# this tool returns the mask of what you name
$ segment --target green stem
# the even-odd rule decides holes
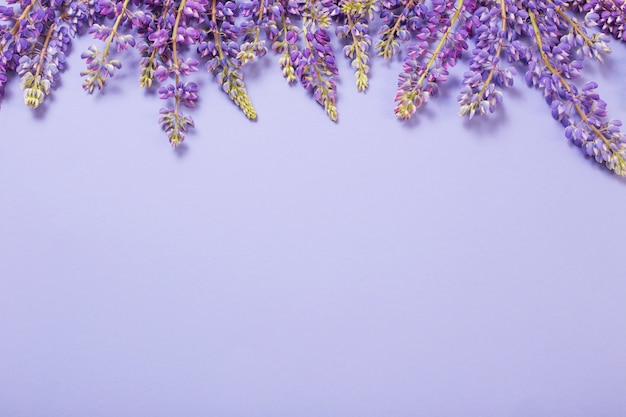
[[[429,60],[423,73],[418,80],[417,84],[420,86],[428,74],[438,55],[441,50],[445,44],[446,41],[451,32],[454,25],[459,16],[463,6],[464,0],[460,0],[457,8],[452,18],[451,17],[450,25],[447,27],[445,32],[442,36],[436,48],[433,52]]]
[[[221,60],[223,60],[224,56],[223,50],[221,46],[221,38],[217,22],[216,10],[217,0],[212,0],[211,15],[211,19],[215,27],[215,42],[216,48],[218,52],[219,58]]]
[[[104,65],[106,58],[110,52],[110,47],[112,43],[113,39],[116,34],[121,21],[127,10],[128,5],[131,0],[125,0],[122,6],[122,9],[120,13],[117,17],[113,27],[112,28],[103,52],[101,60],[101,64]]]
[[[173,59],[175,68],[178,69],[179,66],[178,62],[177,43],[178,43],[176,39],[179,26],[183,11],[186,4],[186,0],[182,0],[179,6],[176,17],[172,32],[172,43]]]
[[[504,34],[507,25],[506,12],[506,7],[505,0],[499,0],[501,8],[501,16],[502,22],[501,29]],[[492,69],[490,71],[482,89],[481,90],[478,95],[482,100],[482,98],[493,77],[496,68],[495,65],[492,65]],[[501,37],[494,57],[499,59],[503,45],[503,40]]]

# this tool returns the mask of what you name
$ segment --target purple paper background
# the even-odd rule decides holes
[[[0,114],[0,417],[246,416],[437,417],[622,417],[626,415],[626,275],[624,263],[626,183],[584,157],[566,141],[538,91],[527,90],[520,78],[495,116],[468,122],[456,116],[459,76],[409,124],[393,120],[393,99],[398,65],[374,61],[371,91],[357,95],[346,63],[339,91],[340,122],[333,125],[303,89],[286,86],[272,57],[247,70],[249,91],[260,115],[257,123],[247,122],[208,76],[201,86],[202,102],[194,116],[198,125],[182,148],[172,151],[156,122],[161,102],[137,88],[136,67],[126,65],[103,94],[89,97],[80,90],[80,52],[92,41],[82,38],[72,54],[61,86],[36,113],[25,109],[14,78]],[[586,74],[598,80],[612,115],[626,120],[626,47],[614,44],[615,53],[604,67],[593,65]]]

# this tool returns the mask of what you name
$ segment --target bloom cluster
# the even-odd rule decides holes
[[[551,107],[553,117],[565,127],[565,134],[573,143],[582,148],[584,152],[620,175],[626,176],[626,136],[620,131],[621,121],[608,119],[607,107],[595,90],[598,85],[594,82],[587,82],[581,90],[571,80],[578,78],[583,67],[583,59],[598,57],[609,51],[603,35],[589,36],[583,26],[579,25],[562,10],[562,3],[539,0],[527,9],[530,23],[522,28],[533,38],[533,43],[527,50],[528,71],[526,73],[526,80],[528,84],[543,90],[546,101]]]
[[[491,7],[480,6],[473,13],[473,23],[475,46],[472,51],[469,60],[469,70],[464,74],[463,87],[458,98],[460,106],[459,114],[463,116],[468,115],[471,119],[476,113],[481,115],[494,112],[497,105],[501,103],[503,95],[501,88],[513,86],[515,72],[515,67],[505,64],[504,55],[508,58],[508,62],[519,61],[521,44],[517,39],[513,40],[511,36],[507,37],[507,29],[509,25],[507,13],[518,14],[520,19],[527,17],[524,11],[519,11],[511,5],[506,6],[505,1],[499,2],[494,1]]]
[[[369,26],[374,17],[374,13],[378,10],[378,3],[372,0],[341,0],[340,6],[341,13],[339,22],[344,23],[339,25],[336,30],[336,34],[339,39],[346,39],[347,44],[344,48],[344,55],[351,60],[351,66],[355,69],[356,83],[357,90],[360,92],[365,91],[369,85],[369,66],[370,58],[369,53],[372,43],[372,39],[369,33]]]
[[[66,54],[74,36],[85,33],[96,40],[84,53],[83,88],[90,94],[104,88],[122,67],[126,51],[135,51],[140,55],[139,86],[157,89],[159,98],[165,102],[159,113],[159,122],[173,147],[179,145],[195,122],[183,109],[196,107],[199,99],[198,86],[190,76],[203,68],[250,120],[258,117],[244,82],[244,67],[275,52],[281,72],[288,83],[300,83],[324,109],[332,121],[338,120],[337,99],[338,66],[333,37],[343,46],[343,54],[353,67],[357,91],[365,91],[369,85],[371,55],[403,62],[398,78],[395,113],[400,120],[413,117],[418,109],[438,94],[452,67],[463,61],[466,65],[459,97],[459,114],[470,118],[495,112],[504,100],[504,89],[512,87],[517,74],[521,72],[528,86],[541,91],[554,119],[563,125],[565,136],[592,158],[618,174],[626,176],[626,140],[619,121],[609,117],[607,105],[597,93],[597,83],[580,81],[586,59],[602,61],[609,51],[609,37],[625,41],[626,4],[614,0],[147,0],[8,0],[0,9],[0,100],[10,72],[19,75],[26,105],[37,108],[52,91],[66,62]]]
[[[472,0],[433,0],[430,7],[423,3],[419,3],[409,0],[404,3],[392,1],[383,3],[384,11],[381,16],[385,24],[382,28],[382,40],[376,45],[380,55],[389,58],[397,53],[400,47],[400,41],[408,43],[406,56],[403,61],[403,68],[398,80],[398,91],[395,98],[397,105],[395,109],[396,116],[403,119],[408,119],[431,97],[436,96],[439,90],[439,86],[447,80],[449,74],[448,69],[455,66],[462,53],[468,46],[465,40],[469,37],[473,21],[467,17],[476,6],[476,2]],[[400,14],[396,17],[394,13],[395,9],[400,9]]]
[[[622,0],[573,0],[571,5],[574,10],[586,13],[589,20],[595,21],[602,31],[613,36],[616,39],[626,41],[626,3]]]
[[[26,106],[37,108],[44,100],[58,80],[58,75],[65,67],[66,53],[73,38],[80,27],[89,20],[89,4],[78,0],[44,0],[36,2],[29,0],[8,0],[6,6],[0,6],[0,45],[0,100],[4,93],[4,85],[7,80],[7,73],[13,71],[20,77]]]

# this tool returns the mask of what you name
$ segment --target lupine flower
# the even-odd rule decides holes
[[[338,26],[335,33],[339,39],[346,39],[347,44],[344,48],[344,55],[351,60],[351,65],[355,70],[357,91],[361,92],[367,89],[369,84],[368,74],[370,69],[369,64],[370,61],[369,52],[372,42],[369,32],[369,23],[373,19],[377,6],[376,2],[372,0],[341,0],[340,5],[340,9],[341,13],[339,19],[342,19],[344,24]]]
[[[260,36],[269,30],[269,26],[273,12],[271,7],[274,2],[263,0],[254,0],[240,5],[241,15],[246,19],[241,26],[241,30],[245,41],[241,45],[237,58],[242,64],[246,64],[264,56],[268,50],[264,40]]]
[[[113,19],[113,27],[98,23],[93,23],[88,32],[96,39],[105,42],[104,49],[100,52],[95,45],[90,46],[80,57],[86,61],[86,69],[80,73],[85,79],[82,87],[90,94],[94,92],[95,88],[102,89],[109,77],[113,77],[115,70],[120,69],[122,65],[121,60],[109,58],[112,46],[118,52],[135,46],[135,40],[131,34],[124,34],[120,32],[123,25],[132,22],[133,13],[130,9],[131,5],[130,0],[117,1],[113,0],[97,0],[95,10],[100,19]]]
[[[323,106],[331,120],[336,121],[338,117],[336,105],[336,77],[338,73],[334,55],[327,30],[333,17],[340,13],[337,5],[331,0],[323,0],[319,1],[307,0],[302,9],[302,31],[304,42],[302,50],[294,49],[290,57],[296,70],[296,74],[305,88],[312,91],[317,102]]]
[[[592,22],[599,27],[600,30],[610,35],[619,40],[626,41],[626,3],[622,0],[574,0],[570,2],[573,9],[577,11],[586,13],[585,19]]]
[[[0,6],[0,20],[13,23],[0,25],[0,100],[3,94],[3,86],[7,79],[6,75],[7,71],[14,71],[21,77],[21,86],[24,91],[24,102],[28,107],[38,108],[57,81],[59,71],[65,68],[65,54],[77,30],[86,18],[86,6],[74,0],[54,0],[34,3],[29,1],[10,1],[6,3],[15,7]]]
[[[283,75],[289,84],[296,83],[297,79],[294,60],[298,55],[298,48],[297,44],[302,30],[292,22],[292,17],[299,18],[301,11],[300,5],[295,0],[289,0],[285,6],[281,1],[272,0],[266,4],[267,16],[267,20],[264,25],[266,36],[271,43],[271,49],[280,54],[279,63]]]
[[[465,19],[465,13],[475,9],[475,2],[468,0],[433,0],[431,9],[424,7],[415,7],[405,29],[408,33],[415,32],[418,41],[408,46],[408,51],[404,59],[402,72],[398,80],[398,91],[395,98],[397,105],[395,109],[396,116],[403,119],[411,117],[416,110],[430,98],[437,95],[440,84],[446,81],[448,76],[448,69],[454,66],[464,50],[468,47],[465,41],[472,27],[472,21]],[[430,39],[436,40],[431,46]]]
[[[181,106],[192,108],[196,106],[198,98],[198,86],[193,82],[183,82],[183,77],[198,71],[199,61],[193,57],[182,58],[180,49],[200,44],[203,34],[197,27],[206,20],[207,0],[182,0],[177,2],[170,0],[161,3],[150,3],[145,16],[136,23],[143,38],[138,47],[143,57],[140,63],[142,70],[139,84],[144,87],[150,87],[154,79],[163,84],[172,76],[173,82],[158,89],[161,100],[173,100],[174,105],[160,110],[160,122],[173,146],[179,145],[184,139],[189,126],[194,126],[192,118],[182,113]]]
[[[468,115],[471,119],[476,113],[481,115],[494,112],[496,106],[502,102],[502,95],[501,86],[513,86],[513,77],[516,73],[515,67],[503,67],[504,50],[507,43],[508,15],[506,1],[492,1],[493,8],[482,6],[473,11],[474,23],[474,38],[476,43],[469,61],[469,71],[464,74],[463,81],[464,86],[458,98],[461,107],[459,112],[461,116]],[[523,18],[525,12],[521,12]]]
[[[256,119],[256,112],[246,89],[241,72],[242,62],[240,58],[240,46],[237,42],[241,31],[234,20],[239,12],[235,2],[228,0],[224,2],[216,0],[210,1],[207,24],[203,26],[203,42],[199,43],[198,50],[200,56],[207,59],[206,67],[208,72],[216,75],[216,80],[231,99],[243,112],[250,119]]]
[[[551,106],[552,116],[564,126],[566,136],[582,149],[588,155],[620,175],[626,175],[626,138],[620,130],[621,122],[607,119],[608,114],[606,104],[595,91],[597,84],[593,82],[586,83],[580,91],[570,80],[577,78],[583,67],[582,62],[575,59],[572,50],[589,46],[584,29],[579,26],[572,29],[582,38],[574,41],[566,36],[558,36],[562,29],[576,23],[561,14],[559,4],[539,0],[526,8],[531,22],[525,30],[535,43],[528,49],[530,57],[528,63],[529,70],[526,74],[527,83],[543,90],[546,101]]]

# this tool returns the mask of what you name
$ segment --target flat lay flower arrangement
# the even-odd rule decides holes
[[[8,77],[14,72],[20,79],[26,105],[36,109],[52,91],[65,66],[67,49],[75,36],[92,36],[95,43],[84,52],[83,87],[88,94],[101,90],[123,64],[119,52],[135,48],[140,55],[139,85],[144,88],[156,88],[164,104],[158,120],[172,145],[178,146],[195,122],[183,108],[193,108],[198,100],[198,87],[188,75],[201,70],[208,72],[249,119],[258,117],[245,85],[242,68],[253,61],[273,55],[287,83],[299,83],[310,92],[332,120],[337,121],[337,59],[341,56],[351,62],[357,91],[365,91],[369,86],[370,59],[401,59],[402,69],[398,77],[394,112],[399,119],[407,119],[437,94],[440,86],[448,80],[449,70],[460,62],[466,68],[458,98],[460,115],[471,118],[492,113],[503,103],[503,90],[512,86],[518,73],[528,86],[541,91],[553,117],[563,125],[565,136],[582,149],[583,153],[618,174],[626,177],[626,139],[619,120],[611,118],[594,82],[579,79],[586,59],[602,61],[609,52],[610,38],[626,42],[626,4],[621,0],[239,0],[7,0],[0,5],[0,100]],[[336,37],[344,50],[338,51],[331,38]]]

